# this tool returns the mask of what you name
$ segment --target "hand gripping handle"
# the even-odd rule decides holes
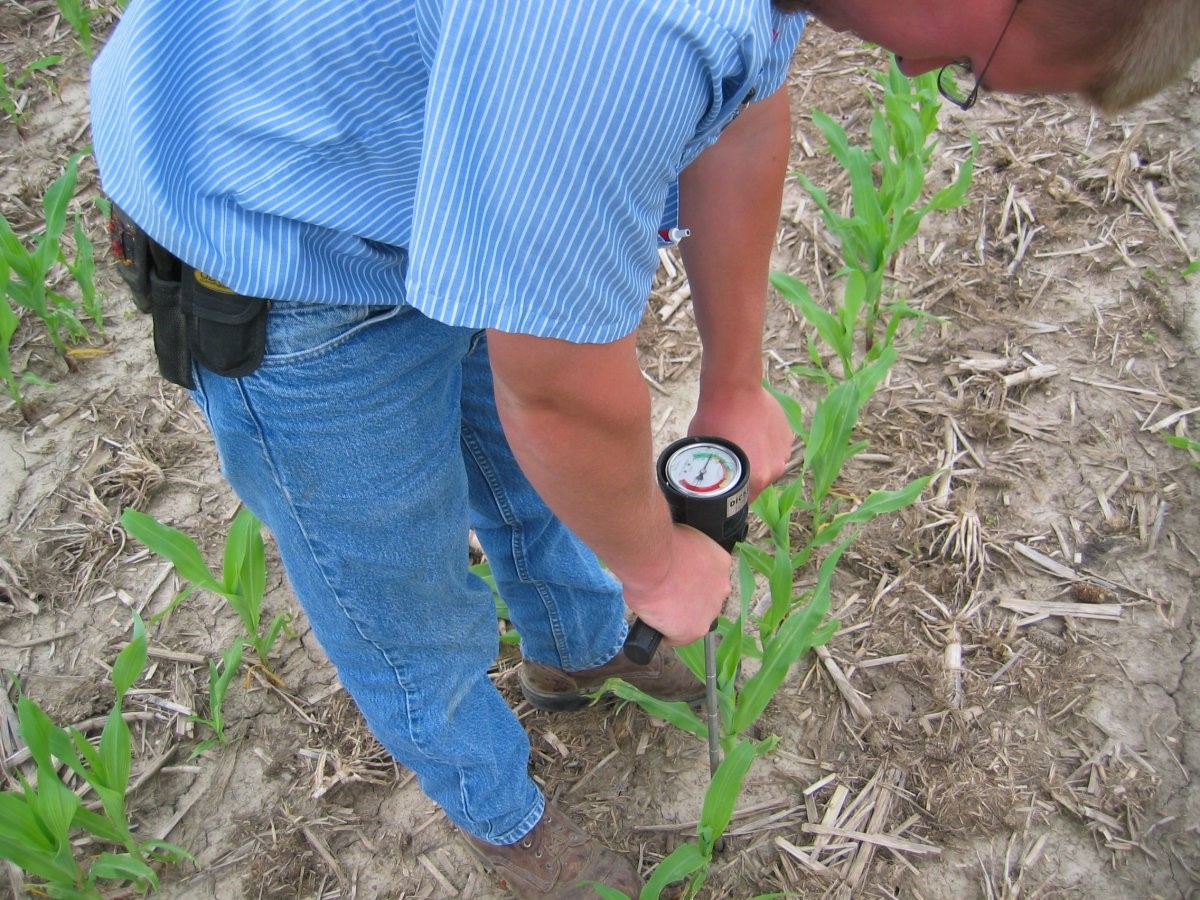
[[[722,546],[727,552],[731,552],[736,544],[745,538],[749,527],[744,503],[731,515],[713,515],[711,503],[704,508],[674,496],[668,485],[665,474],[666,460],[681,442],[676,442],[664,450],[658,461],[659,483],[667,497],[673,521],[695,528]],[[646,666],[655,655],[662,639],[662,634],[638,618],[632,624],[623,647],[623,652],[633,663]],[[718,441],[733,450],[742,462],[748,476],[748,464],[744,453],[731,442],[712,438],[700,438],[699,440]],[[714,630],[717,624],[715,619],[709,630]]]

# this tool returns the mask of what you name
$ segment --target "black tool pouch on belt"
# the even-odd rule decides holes
[[[189,390],[195,387],[192,375],[192,359],[219,375],[237,377],[253,372],[260,364],[265,351],[265,334],[269,301],[237,294],[221,283],[187,265],[149,237],[114,205],[109,226],[113,251],[120,273],[131,289],[137,307],[152,316],[154,347],[162,377]]]
[[[151,291],[150,276],[152,265],[149,237],[134,222],[114,205],[108,223],[108,229],[112,252],[119,273],[130,289],[136,306],[141,312],[149,312],[151,308]]]
[[[239,377],[253,372],[261,363],[265,350],[265,338],[269,301],[238,294],[201,272],[185,266],[182,282],[182,306],[187,329],[187,345],[192,355],[199,363],[217,374],[229,377]]]
[[[162,278],[153,270],[150,274],[150,312],[153,324],[153,340],[160,373],[165,379],[188,389],[194,388],[191,370],[191,359],[187,343],[187,330],[181,302],[181,284],[178,273],[174,279]]]

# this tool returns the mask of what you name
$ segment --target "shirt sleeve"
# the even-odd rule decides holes
[[[431,317],[451,324],[498,329],[574,341],[607,342],[629,334],[639,322],[657,260],[656,237],[672,188],[700,133],[719,126],[728,104],[728,85],[749,80],[744,42],[691,3],[670,4],[649,15],[637,0],[546,4],[533,0],[488,4],[447,1],[442,8],[441,39],[431,62],[422,168],[419,174],[410,257],[408,301]]]

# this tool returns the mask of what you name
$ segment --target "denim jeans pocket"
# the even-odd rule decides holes
[[[268,316],[266,340],[266,352],[262,363],[264,367],[285,365],[319,357],[335,349],[363,329],[392,318],[408,307],[400,305],[376,305],[368,306],[306,303],[281,301],[273,304]]]

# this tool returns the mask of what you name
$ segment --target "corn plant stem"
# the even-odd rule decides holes
[[[720,765],[720,739],[721,721],[718,698],[716,651],[718,635],[715,629],[710,629],[703,639],[705,666],[705,676],[708,748],[710,771],[710,782]],[[718,837],[712,846],[715,854],[724,850],[724,837]]]

